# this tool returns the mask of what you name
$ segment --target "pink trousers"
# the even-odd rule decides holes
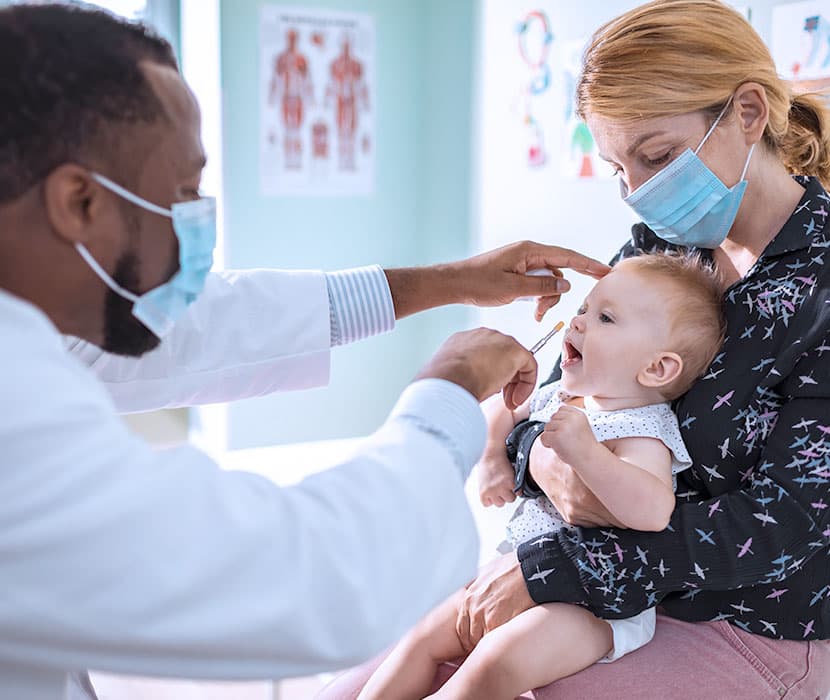
[[[655,637],[649,644],[610,664],[596,664],[579,673],[522,696],[540,700],[757,700],[785,698],[789,700],[830,700],[830,641],[803,642],[771,639],[747,633],[725,622],[688,623],[658,614]],[[361,666],[347,671],[322,690],[316,700],[354,700],[371,673],[380,664],[381,656]],[[436,689],[454,672],[455,666],[445,663],[436,676]]]

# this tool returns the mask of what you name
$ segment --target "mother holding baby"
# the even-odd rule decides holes
[[[586,51],[576,96],[578,112],[593,133],[600,155],[616,170],[623,198],[641,218],[618,258],[655,250],[695,248],[711,260],[721,276],[728,335],[709,369],[674,406],[693,465],[678,476],[675,508],[668,528],[657,533],[626,530],[545,443],[545,434],[524,423],[527,435],[513,435],[529,456],[529,476],[577,531],[556,533],[495,559],[469,586],[457,620],[457,633],[464,648],[471,649],[484,634],[534,605],[552,602],[577,603],[602,618],[629,618],[656,604],[659,611],[654,641],[612,663],[596,665],[534,692],[537,699],[700,698],[783,698],[813,700],[830,696],[830,225],[830,119],[822,96],[795,94],[778,75],[767,47],[743,16],[717,0],[659,0],[629,11],[598,29]],[[320,697],[354,698],[378,660],[341,676]],[[436,683],[453,671],[444,666]],[[505,459],[501,454],[485,454],[485,459]],[[614,562],[600,570],[596,561]]]

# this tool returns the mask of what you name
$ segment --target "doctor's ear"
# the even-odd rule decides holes
[[[765,88],[757,83],[747,82],[738,87],[734,94],[732,110],[748,145],[756,143],[761,140],[769,120],[769,105]]]
[[[639,371],[637,378],[641,386],[652,388],[659,388],[668,385],[679,377],[683,369],[683,360],[677,353],[671,352],[663,352],[654,356],[649,364]]]
[[[65,164],[57,167],[48,174],[43,183],[43,193],[46,215],[53,232],[59,237],[72,244],[78,242],[86,244],[92,236],[92,225],[96,216],[101,210],[101,196],[102,188],[92,179],[88,170],[73,164]]]

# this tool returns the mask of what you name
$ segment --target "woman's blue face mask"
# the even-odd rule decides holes
[[[656,174],[623,199],[655,234],[672,244],[702,248],[716,248],[724,241],[735,219],[747,185],[745,178],[755,144],[751,147],[739,182],[731,188],[727,187],[703,162],[697,155],[720,121],[729,105],[727,103],[695,150],[688,149]]]
[[[145,209],[172,219],[173,228],[178,239],[179,257],[179,269],[168,281],[142,295],[137,295],[118,284],[95,260],[82,244],[76,243],[76,249],[104,283],[117,294],[133,303],[132,314],[158,338],[164,337],[171,329],[176,321],[203,290],[208,273],[213,263],[213,252],[216,240],[216,199],[206,197],[197,200],[173,204],[170,210],[158,206],[141,198],[101,175],[93,172],[93,178],[103,186],[119,196]]]

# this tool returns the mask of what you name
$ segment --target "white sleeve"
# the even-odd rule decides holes
[[[21,348],[9,342],[0,351],[5,376],[0,386],[2,405],[14,407],[0,424],[3,459],[0,474],[0,658],[25,666],[212,678],[280,678],[346,666],[367,658],[400,636],[422,614],[474,575],[478,552],[477,537],[463,491],[462,478],[444,441],[430,430],[429,394],[441,397],[447,383],[428,382],[412,385],[388,420],[347,462],[285,489],[251,473],[223,471],[204,454],[189,446],[163,451],[152,450],[123,427],[103,389],[47,335]],[[484,446],[484,419],[474,398],[455,386],[456,419],[441,429],[454,433],[470,432],[474,441],[454,434],[456,444]],[[467,448],[465,462],[479,456]]]
[[[330,347],[330,309],[326,278],[322,272],[304,271],[249,270],[214,273],[209,276],[204,293],[189,309],[157,349],[140,358],[126,358],[105,353],[95,346],[77,339],[67,339],[67,349],[92,370],[106,386],[119,411],[123,413],[222,402],[264,395],[277,391],[301,389],[324,385],[328,382]]]

